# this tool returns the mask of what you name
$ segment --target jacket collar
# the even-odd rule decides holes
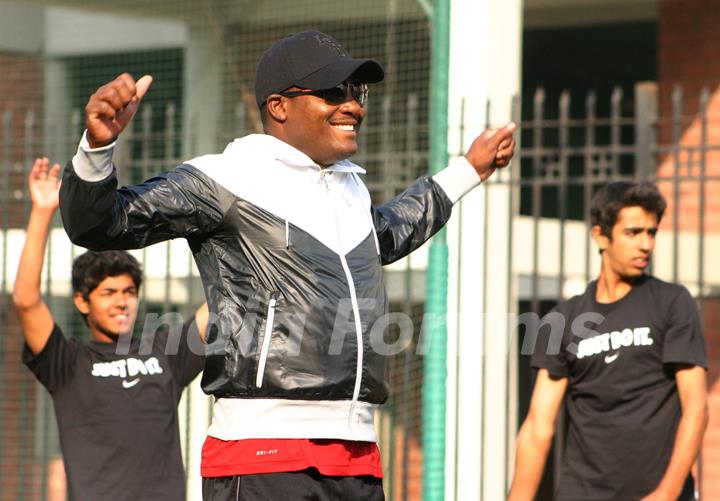
[[[244,146],[252,147],[256,154],[272,158],[291,168],[310,169],[317,171],[354,173],[365,174],[366,170],[359,166],[348,160],[343,160],[327,167],[323,168],[317,164],[303,152],[273,136],[265,134],[252,134],[236,140],[228,146],[228,149],[232,148],[242,142]]]

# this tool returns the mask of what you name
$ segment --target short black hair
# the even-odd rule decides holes
[[[90,293],[106,278],[126,274],[130,275],[138,291],[142,281],[142,269],[140,263],[126,251],[112,251],[88,251],[74,259],[72,267],[72,286],[74,294],[79,293],[87,300]]]
[[[667,207],[667,202],[654,183],[646,182],[626,182],[622,181],[608,184],[599,189],[594,195],[590,210],[591,226],[599,226],[603,235],[611,237],[613,227],[616,223],[619,212],[624,208],[638,206],[648,212],[656,215],[659,224]]]

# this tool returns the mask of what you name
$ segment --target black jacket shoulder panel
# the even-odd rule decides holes
[[[379,242],[382,264],[389,264],[407,255],[419,247],[447,223],[452,211],[452,202],[438,184],[430,176],[424,176],[419,179],[406,190],[388,202],[372,209],[372,215]]]
[[[87,182],[77,176],[70,162],[65,169],[60,194],[60,206],[63,223],[72,243],[95,250],[140,248],[162,241],[178,237],[195,238],[204,233],[210,233],[217,227],[232,204],[233,195],[191,165],[182,165],[172,170],[157,175],[141,184],[117,188],[116,171],[100,182]]]

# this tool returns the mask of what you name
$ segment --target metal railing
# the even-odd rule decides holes
[[[714,142],[720,123],[710,90],[700,95],[696,110],[683,110],[685,99],[679,89],[672,94],[671,116],[660,117],[656,85],[637,84],[632,100],[616,89],[610,97],[608,116],[598,116],[598,95],[585,95],[583,112],[573,114],[572,96],[564,92],[557,103],[549,103],[541,89],[536,91],[529,115],[520,120],[520,147],[509,175],[493,177],[486,185],[487,191],[510,188],[508,282],[519,311],[545,312],[556,302],[580,290],[598,272],[598,261],[588,235],[587,213],[594,190],[609,181],[647,179],[657,182],[670,204],[657,244],[654,273],[661,278],[685,284],[707,309],[720,292],[720,270],[710,257],[720,253],[720,222],[713,217],[715,191],[720,189],[720,143]],[[59,451],[49,397],[20,363],[21,336],[9,297],[28,209],[25,176],[33,157],[43,154],[63,162],[73,153],[83,126],[79,110],[62,119],[55,117],[40,120],[36,109],[19,116],[0,109],[0,197],[3,209],[0,218],[0,298],[5,331],[0,338],[0,488],[18,499],[46,499],[48,490],[48,466]],[[421,108],[418,97],[412,94],[400,104],[388,97],[370,104],[370,116],[360,136],[361,150],[353,160],[368,169],[367,183],[375,202],[390,199],[428,168],[428,128],[420,123]],[[410,348],[391,357],[391,398],[378,419],[388,499],[417,499],[421,490],[422,438],[420,417],[423,358]],[[143,106],[130,129],[125,132],[115,154],[121,183],[136,183],[200,153],[194,147],[193,119],[179,115],[177,102],[162,109]],[[164,244],[136,253],[144,263],[146,278],[142,298],[146,311],[190,311],[204,299],[190,253],[181,242]],[[85,328],[72,313],[67,270],[71,259],[80,251],[64,240],[61,228],[55,229],[44,279],[46,298],[66,333],[79,336]],[[391,307],[419,320],[423,312],[424,268],[408,261],[385,274],[392,286]],[[511,372],[507,377],[518,384],[506,404],[517,421],[525,415],[532,377],[527,358],[511,351]],[[217,144],[219,152],[226,141],[249,132],[249,122],[242,104],[233,113],[235,126]],[[201,414],[205,423],[209,410],[192,406],[187,399],[181,406],[183,419],[193,421]],[[181,434],[184,444],[190,443],[191,428],[186,420]],[[200,451],[185,450],[189,462],[196,461]],[[485,235],[485,247],[493,245],[492,235]],[[479,225],[487,229],[490,210]],[[710,368],[711,381],[717,378],[717,367]],[[511,104],[519,116],[520,101]],[[417,345],[419,332],[415,332],[412,347]],[[554,464],[562,460],[557,451]]]

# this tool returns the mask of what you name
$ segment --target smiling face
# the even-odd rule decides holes
[[[100,282],[97,287],[90,292],[87,301],[80,293],[76,293],[74,297],[75,304],[79,311],[86,316],[88,325],[91,331],[92,339],[101,342],[112,342],[117,341],[117,337],[131,333],[138,311],[138,291],[132,277],[128,274],[107,277]]]
[[[350,157],[358,151],[357,138],[361,124],[365,116],[365,109],[359,105],[357,101],[349,97],[343,104],[332,104],[318,96],[309,94],[294,97],[274,96],[268,99],[268,112],[271,116],[267,132],[303,152],[319,165],[325,167]]]
[[[618,212],[617,219],[609,237],[602,234],[599,225],[592,228],[593,237],[602,253],[602,273],[611,278],[616,278],[623,281],[630,282],[644,274],[649,263],[654,249],[658,223],[657,215],[637,206],[628,206]]]

